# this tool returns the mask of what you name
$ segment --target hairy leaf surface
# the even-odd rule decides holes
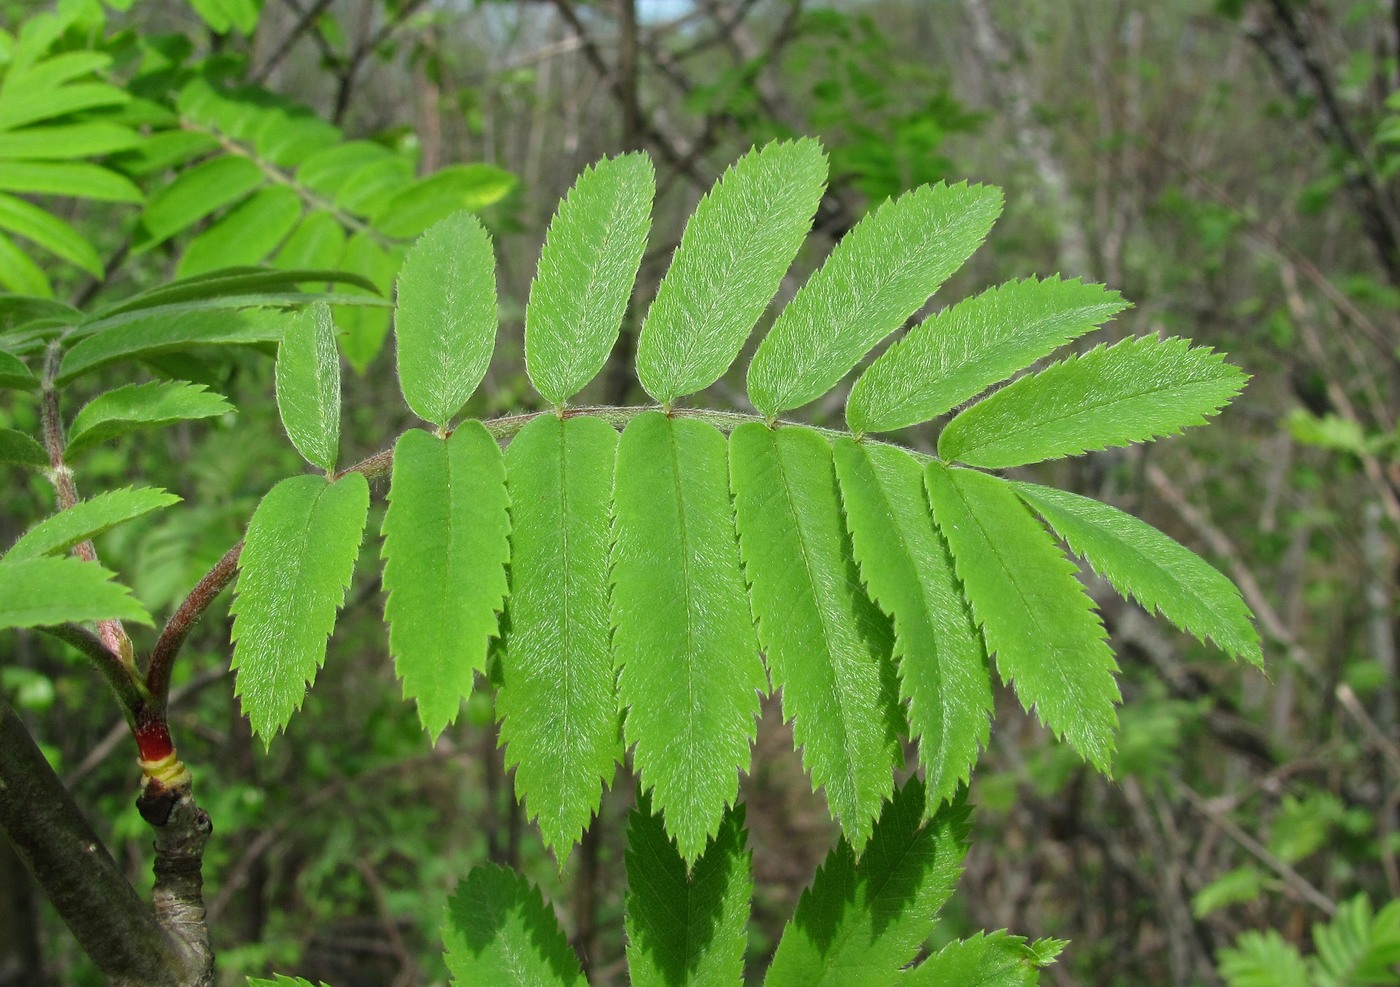
[[[322,476],[302,475],[284,479],[265,495],[252,517],[239,560],[239,576],[232,606],[234,654],[231,667],[238,671],[235,690],[256,734],[269,744],[273,734],[286,725],[324,661],[328,639],[351,578],[367,518],[369,490],[363,474],[350,473],[332,483]]]
[[[409,407],[422,419],[444,428],[461,409],[483,378],[491,357],[497,326],[495,263],[490,236],[475,216],[461,211],[429,228],[408,252],[399,275],[395,323],[400,384]]]
[[[319,303],[291,315],[278,351],[276,366],[276,392],[278,409],[286,431],[297,450],[311,463],[328,472],[333,471],[338,453],[340,418],[340,360],[329,306]]]
[[[743,982],[748,920],[753,887],[742,805],[730,809],[699,861],[687,862],[667,835],[660,813],[653,813],[646,795],[630,815],[626,856],[627,883],[626,918],[628,972],[631,987],[736,987]]]
[[[1102,772],[1109,772],[1119,693],[1115,679],[1117,667],[1101,623],[1070,562],[1005,480],[970,470],[947,468],[935,462],[926,469],[925,478],[936,521],[951,547],[956,571],[1003,680],[1013,685],[1025,708],[1035,707],[1041,720]]]
[[[950,895],[961,872],[969,828],[967,803],[961,798],[939,810],[930,820],[924,822],[925,794],[921,782],[911,778],[887,804],[860,859],[845,839],[834,848],[801,898],[795,916],[786,927],[764,982],[766,987],[879,987],[897,984],[901,969],[912,960],[935,923],[935,915]]]
[[[599,373],[617,338],[646,244],[655,187],[654,171],[648,156],[636,153],[603,160],[582,172],[550,224],[525,312],[525,354],[527,371],[535,388],[548,400],[559,407]]]
[[[761,644],[766,654],[774,688],[782,689],[784,716],[794,721],[794,738],[815,786],[823,786],[832,812],[855,848],[863,847],[880,805],[893,788],[892,767],[899,755],[897,739],[902,726],[891,662],[889,624],[864,594],[844,528],[829,444],[820,434],[801,428],[770,429],[757,422],[736,427],[731,436],[731,474],[742,553]]]
[[[1019,379],[957,415],[940,434],[939,454],[942,459],[988,468],[1004,468],[1172,435],[1219,412],[1242,388],[1248,376],[1207,347],[1192,347],[1187,339],[1147,336],[1126,339],[1110,347],[1099,347]]]
[[[396,443],[388,507],[383,524],[384,587],[389,593],[385,606],[391,652],[407,698],[416,699],[421,724],[435,740],[456,717],[461,703],[471,692],[475,671],[485,671],[489,640],[498,632],[497,614],[502,609],[507,590],[505,568],[510,527],[504,465],[499,446],[479,421],[462,423],[447,440],[417,429],[406,430]]]
[[[516,791],[537,820],[545,843],[565,856],[600,803],[603,784],[612,778],[621,750],[610,633],[608,580],[609,522],[617,432],[596,418],[543,415],[524,428],[506,449],[507,482],[511,506],[511,587],[496,703],[507,766],[514,766]]]
[[[931,808],[950,797],[968,780],[980,748],[988,743],[992,697],[988,665],[981,636],[972,620],[944,541],[930,517],[920,465],[904,451],[888,446],[861,444],[843,437],[835,443],[835,461],[855,556],[870,596],[893,620],[902,698],[909,704],[910,735],[918,740]]]
[[[1202,640],[1208,636],[1230,655],[1263,665],[1259,639],[1238,589],[1226,577],[1184,546],[1137,518],[1101,502],[1048,487],[1019,482],[1013,488],[1080,557],[1124,595],[1133,598],[1149,611],[1156,609],[1172,623]]]
[[[851,430],[858,432],[892,431],[937,417],[1104,322],[1128,305],[1119,294],[1096,284],[1031,278],[995,287],[943,309],[914,328],[879,357],[852,386],[845,415]]]
[[[147,625],[153,624],[150,616],[126,586],[112,581],[114,574],[96,564],[71,557],[41,557],[12,560],[7,557],[0,565],[0,628],[46,626],[70,622],[110,619],[119,619]]]
[[[474,867],[449,900],[443,933],[446,963],[456,985],[474,987],[588,987],[578,960],[556,918],[539,893],[524,877],[507,868],[489,864]]]
[[[687,224],[679,246],[643,325],[637,351],[638,376],[644,388],[661,403],[704,389],[725,373],[780,285],[781,281],[809,230],[825,184],[826,158],[816,140],[803,139],[792,142],[775,142],[745,155],[727,170],[715,187],[703,198]]]
[[[1001,192],[990,186],[923,186],[873,210],[852,229],[778,317],[748,369],[748,393],[755,407],[768,418],[805,404],[829,391],[873,346],[907,320],[970,255],[985,238],[1001,209]]]
[[[44,449],[28,434],[12,429],[0,428],[0,462],[43,468],[50,465],[48,456]]]
[[[1036,987],[1040,982],[1038,970],[1049,963],[1065,944],[1058,940],[1041,940],[1028,945],[1024,937],[1009,935],[1003,930],[989,933],[979,932],[968,938],[949,943],[914,969],[906,972],[898,981],[899,987],[946,987],[950,985],[976,985],[980,987]]]
[[[180,501],[180,497],[159,488],[126,488],[104,492],[82,501],[37,523],[22,535],[3,558],[8,562],[65,552],[77,545],[119,525]]]
[[[154,381],[142,384],[128,385],[100,394],[80,410],[72,424],[65,455],[70,457],[83,449],[134,431],[163,427],[182,421],[215,417],[235,410],[223,396],[209,391],[204,385],[178,381]]]
[[[633,420],[622,434],[617,455],[612,592],[613,640],[626,743],[635,746],[634,763],[686,861],[694,862],[720,824],[724,810],[737,797],[739,772],[748,770],[761,694],[767,686],[742,573],[727,476],[727,445],[723,435],[707,423],[649,412]]]

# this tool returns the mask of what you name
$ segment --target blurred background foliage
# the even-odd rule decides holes
[[[943,939],[982,927],[1072,939],[1051,984],[1350,985],[1400,983],[1400,723],[1395,653],[1400,462],[1400,5],[1384,0],[571,0],[7,0],[0,12],[0,288],[80,306],[116,300],[175,276],[244,263],[354,270],[388,291],[407,244],[432,221],[459,207],[477,210],[497,239],[504,324],[495,365],[467,411],[484,417],[529,409],[519,319],[553,205],[584,166],[605,154],[644,147],[658,163],[658,213],[630,326],[633,331],[699,194],[748,145],[799,133],[820,136],[833,161],[816,240],[829,245],[881,199],[923,182],[969,179],[1006,187],[1008,207],[989,244],[932,304],[1011,277],[1059,272],[1105,282],[1136,302],[1110,332],[1182,334],[1224,350],[1255,379],[1217,426],[1179,439],[1023,472],[1128,508],[1202,553],[1240,584],[1265,636],[1267,679],[1096,591],[1124,667],[1125,705],[1115,781],[1097,778],[1005,697],[973,786],[976,839]],[[437,928],[450,887],[484,859],[520,866],[549,894],[598,985],[621,981],[622,843],[634,785],[621,776],[584,843],[559,870],[512,801],[485,692],[433,748],[398,695],[380,623],[381,589],[366,565],[305,710],[268,754],[253,744],[231,694],[225,615],[205,619],[179,666],[172,725],[217,829],[206,864],[211,923],[225,983],[276,968],[341,986],[443,983]],[[90,492],[150,477],[186,498],[182,507],[110,535],[101,553],[154,611],[167,612],[239,535],[260,494],[300,464],[280,437],[265,354],[191,351],[148,372],[216,384],[235,414],[89,449],[76,467]],[[4,636],[0,683],[142,888],[149,882],[144,825],[132,808],[131,743],[98,678],[52,640]],[[751,950],[761,960],[835,836],[769,701],[746,794],[758,890]],[[6,847],[0,845],[0,984],[95,984],[94,975]],[[348,458],[374,453],[401,430],[382,308],[343,306]],[[54,507],[47,485],[15,469],[1,494],[0,543]],[[604,403],[636,401],[625,331],[615,366],[582,397]],[[0,410],[0,426],[33,430],[34,400],[21,394]],[[101,370],[66,394],[69,413],[92,391],[125,381]],[[741,405],[740,390],[720,382],[707,400]],[[900,438],[931,452],[933,431],[918,427]],[[787,292],[821,256],[801,255]],[[814,412],[836,419],[842,394]],[[0,303],[0,333],[17,309]]]

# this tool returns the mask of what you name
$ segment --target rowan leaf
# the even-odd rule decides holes
[[[1014,687],[1025,709],[1034,706],[1042,722],[1104,774],[1110,770],[1117,719],[1114,705],[1120,698],[1115,678],[1117,667],[1092,602],[1076,577],[1076,569],[1016,495],[1008,481],[971,470],[949,468],[933,462],[924,473],[935,520],[951,548],[955,569],[1002,679]]]
[[[400,384],[409,407],[422,418],[444,429],[466,402],[483,378],[491,357],[497,326],[495,265],[490,236],[475,216],[461,211],[431,227],[409,250],[399,274],[395,323]]]
[[[203,231],[185,248],[177,267],[177,275],[188,276],[233,266],[257,264],[269,256],[297,225],[302,213],[301,199],[295,189],[275,184],[256,191]]]
[[[0,161],[0,190],[25,194],[62,196],[89,200],[131,203],[141,203],[144,198],[139,188],[125,177],[104,167],[84,162],[48,161]]]
[[[497,707],[507,766],[515,766],[515,790],[537,821],[545,843],[565,857],[581,834],[622,756],[610,635],[608,561],[611,538],[609,524],[617,432],[597,418],[541,416],[520,431],[504,454],[511,507],[510,595],[500,665]]]
[[[22,237],[95,276],[102,277],[103,265],[97,251],[85,237],[70,225],[49,212],[23,200],[7,195],[0,195],[0,228]]]
[[[100,394],[80,410],[72,424],[65,456],[71,457],[84,449],[134,431],[163,427],[182,421],[215,417],[235,410],[222,395],[208,391],[204,385],[178,381],[155,381],[141,384],[128,385]]]
[[[748,394],[755,407],[768,418],[805,404],[829,391],[878,342],[906,321],[979,246],[1000,213],[1002,198],[998,188],[963,184],[923,186],[871,211],[842,240],[782,312],[754,356],[748,371]]]
[[[219,155],[183,170],[173,182],[150,200],[141,216],[141,223],[147,235],[140,249],[149,249],[192,226],[199,221],[225,207],[241,200],[265,182],[265,175],[251,159],[233,155]]]
[[[742,555],[761,644],[765,652],[774,688],[782,691],[784,717],[793,721],[794,739],[815,786],[823,786],[832,813],[855,848],[864,846],[881,803],[893,789],[892,767],[901,756],[897,741],[903,726],[890,656],[890,630],[888,621],[865,596],[845,532],[830,447],[821,435],[805,428],[770,429],[752,421],[735,428],[731,436],[731,476]]]
[[[561,406],[599,373],[616,341],[646,244],[655,187],[654,169],[645,154],[628,154],[604,160],[582,172],[550,224],[525,312],[525,355],[527,372],[539,393],[556,406]]]
[[[396,443],[388,506],[383,525],[384,587],[389,593],[385,606],[390,646],[406,698],[415,698],[423,728],[436,740],[448,724],[455,721],[462,701],[471,693],[475,671],[485,672],[489,640],[498,634],[497,616],[504,605],[510,524],[504,465],[499,446],[479,421],[462,423],[447,440],[417,429],[406,430]]]
[[[1071,549],[1126,597],[1137,600],[1147,611],[1158,610],[1169,622],[1203,640],[1208,637],[1229,654],[1263,666],[1259,638],[1238,589],[1227,578],[1187,548],[1141,520],[1101,502],[1048,487],[1019,482],[1014,484],[1015,492],[1039,514]]]
[[[38,388],[39,382],[25,364],[17,357],[6,351],[0,351],[0,387],[25,390],[32,390]]]
[[[767,987],[882,987],[898,983],[902,968],[912,961],[936,922],[936,914],[949,897],[961,872],[970,826],[965,798],[944,806],[931,818],[924,821],[925,795],[922,784],[915,778],[909,780],[886,806],[860,859],[849,842],[843,839],[834,848],[799,901],[795,915],[786,926],[763,984]]]
[[[628,972],[630,987],[711,987],[716,984],[734,987],[743,983],[748,920],[753,890],[751,855],[746,849],[743,805],[728,810],[715,836],[697,861],[685,861],[667,834],[660,814],[653,811],[645,794],[630,814],[625,862],[627,873],[626,918]]]
[[[966,939],[953,941],[912,970],[906,971],[898,981],[899,987],[945,987],[949,985],[976,985],[980,987],[1035,987],[1040,981],[1038,970],[1051,962],[1066,943],[1059,940],[1043,939],[1029,945],[1024,937],[1010,935],[1004,930],[989,933],[979,932]]]
[[[986,468],[1004,468],[1177,434],[1185,427],[1202,424],[1237,396],[1249,377],[1207,347],[1192,347],[1187,339],[1147,336],[1126,339],[1112,346],[1096,348],[1019,379],[957,415],[939,435],[940,458]]]
[[[1128,306],[1118,293],[1076,280],[1030,279],[1009,282],[947,307],[916,326],[881,355],[852,386],[845,415],[850,428],[857,433],[890,431],[934,419],[1097,326]]]
[[[980,633],[973,622],[945,542],[931,520],[920,466],[908,453],[894,447],[857,443],[844,437],[835,443],[835,463],[855,557],[870,597],[892,618],[901,697],[908,705],[909,732],[918,742],[931,809],[954,795],[960,785],[968,781],[980,750],[988,743],[993,702],[987,658]]]
[[[737,797],[739,772],[748,770],[760,697],[767,685],[742,573],[727,476],[727,445],[723,435],[708,423],[650,412],[636,417],[623,432],[617,453],[612,564],[613,641],[626,744],[635,746],[633,758],[644,791],[649,789],[684,860],[693,864],[720,825],[725,810]]]
[[[376,229],[385,236],[404,239],[418,236],[434,224],[461,210],[477,212],[503,199],[517,184],[516,176],[503,169],[482,163],[441,166],[431,174],[408,183],[399,190],[388,195],[372,210],[370,217]]]
[[[64,553],[75,546],[119,525],[180,501],[179,497],[157,487],[118,489],[101,493],[57,513],[35,524],[20,537],[4,556],[5,562],[10,563],[43,556]]]
[[[239,574],[232,606],[234,651],[231,667],[237,671],[236,690],[254,732],[269,745],[273,734],[284,727],[300,704],[325,659],[327,642],[353,573],[367,518],[369,493],[365,477],[356,471],[331,482],[319,475],[298,475],[279,482],[263,498],[250,521],[238,565]]]
[[[287,321],[286,313],[277,309],[216,309],[200,311],[195,319],[192,312],[163,310],[141,311],[122,316],[123,320],[80,339],[64,355],[56,382],[62,386],[95,369],[117,361],[143,359],[203,345],[248,345],[279,342],[283,337]]]
[[[275,376],[277,405],[285,430],[296,448],[309,462],[328,472],[333,471],[338,454],[340,418],[340,360],[329,306],[318,303],[290,316],[278,351]]]
[[[771,300],[807,234],[825,186],[826,158],[817,142],[806,138],[790,142],[774,142],[749,152],[732,165],[698,205],[682,235],[682,239],[643,324],[637,348],[637,373],[644,388],[662,404],[705,388],[725,373]]]
[[[0,428],[0,463],[9,463],[38,468],[46,468],[50,466],[49,458],[42,446],[26,433],[6,428]]]
[[[578,960],[556,918],[539,893],[524,877],[507,868],[491,864],[474,867],[449,900],[442,934],[446,964],[455,984],[466,987],[588,987]]]
[[[116,619],[151,625],[151,617],[126,586],[112,581],[114,574],[96,564],[71,557],[41,557],[12,560],[7,557],[0,565],[0,629],[23,627],[48,626],[70,622]]]

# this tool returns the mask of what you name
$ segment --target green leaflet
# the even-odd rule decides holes
[[[322,302],[296,312],[289,318],[278,352],[275,380],[278,410],[288,436],[305,459],[329,473],[333,471],[338,453],[340,414],[340,359],[329,307]]]
[[[604,782],[611,779],[621,752],[610,633],[608,580],[609,526],[617,432],[596,418],[543,416],[530,423],[513,440],[505,453],[512,526],[508,625],[501,653],[497,709],[507,766],[516,766],[515,789],[537,819],[545,843],[566,856],[600,802]]]
[[[892,768],[899,758],[898,738],[903,726],[891,662],[889,624],[864,595],[843,524],[830,447],[822,436],[805,428],[770,429],[758,423],[744,423],[731,435],[731,476],[741,548],[761,645],[766,654],[774,688],[782,690],[784,715],[794,721],[794,738],[815,786],[823,786],[832,813],[855,848],[864,846],[881,803],[893,788]]]
[[[38,381],[24,363],[9,352],[0,351],[0,387],[27,390],[38,388]]]
[[[372,211],[371,218],[377,230],[386,236],[405,239],[418,236],[434,224],[461,210],[477,212],[501,200],[516,186],[515,175],[494,166],[480,163],[445,165],[426,177],[415,180],[387,198]]]
[[[282,339],[287,320],[285,312],[269,309],[215,309],[199,312],[197,318],[192,318],[191,313],[158,311],[148,314],[137,313],[124,322],[94,333],[76,343],[63,357],[56,383],[63,385],[90,371],[117,361],[141,359],[165,353],[178,352],[197,345],[243,345],[276,342]]]
[[[102,276],[103,268],[101,258],[86,238],[65,221],[26,201],[7,195],[0,195],[0,228],[23,237],[63,259],[98,277]]]
[[[890,431],[933,419],[1109,319],[1128,305],[1119,294],[1096,284],[1031,278],[995,287],[943,309],[914,328],[879,357],[852,386],[845,415],[850,428],[857,433]]]
[[[551,221],[525,312],[525,354],[527,371],[536,390],[555,406],[561,406],[601,370],[616,340],[646,244],[655,187],[654,170],[645,154],[629,154],[603,160],[583,172]]]
[[[724,810],[737,797],[739,772],[748,770],[761,695],[767,686],[742,574],[727,478],[727,446],[723,435],[710,424],[647,412],[633,420],[623,432],[617,453],[612,564],[613,640],[626,743],[635,746],[634,764],[684,858],[693,864],[721,823]]]
[[[1016,493],[1033,508],[1070,547],[1125,596],[1130,596],[1150,611],[1155,608],[1172,623],[1201,639],[1209,637],[1228,653],[1263,666],[1259,639],[1238,590],[1230,581],[1193,552],[1141,520],[1101,502],[1044,486],[1018,482],[1013,485]]]
[[[338,264],[345,248],[346,240],[344,229],[331,213],[316,211],[306,215],[283,243],[271,262],[275,266],[287,269],[333,267]]]
[[[177,422],[218,416],[235,410],[224,397],[210,391],[203,385],[179,381],[157,381],[134,385],[128,385],[101,394],[86,405],[73,420],[65,456],[71,457],[81,450],[133,431],[163,427]]]
[[[493,864],[474,867],[449,900],[442,934],[446,963],[456,986],[475,987],[588,987],[577,959],[554,914],[534,887],[522,876],[509,869]]]
[[[148,203],[141,217],[141,223],[148,235],[139,249],[146,250],[187,229],[218,210],[241,200],[265,181],[265,175],[251,159],[233,155],[219,155],[187,169]]]
[[[779,316],[757,351],[748,370],[748,393],[755,407],[768,418],[805,404],[830,390],[873,346],[907,320],[970,255],[985,238],[1001,209],[1001,192],[991,186],[941,185],[920,187],[872,211],[847,234]]]
[[[1309,965],[1296,946],[1283,938],[1277,930],[1269,929],[1265,931],[1248,930],[1239,935],[1232,947],[1223,949],[1219,953],[1219,971],[1228,987],[1281,987],[1294,984],[1308,985],[1316,983]]]
[[[807,234],[826,182],[826,158],[817,142],[806,138],[792,142],[774,142],[739,159],[697,206],[643,325],[637,348],[637,373],[644,388],[663,405],[708,386],[726,372],[770,301]]]
[[[969,827],[967,805],[962,797],[940,809],[930,820],[924,822],[925,794],[920,781],[911,778],[886,806],[858,863],[853,847],[844,839],[833,849],[800,900],[794,918],[787,924],[764,982],[765,987],[881,987],[898,983],[901,969],[914,959],[961,873]]]
[[[1126,339],[1110,347],[1099,347],[1021,378],[957,415],[939,435],[939,457],[986,468],[1004,468],[1172,435],[1219,412],[1243,388],[1248,376],[1207,347],[1192,347],[1186,339],[1148,336]]]
[[[179,497],[157,487],[119,489],[105,492],[78,503],[37,523],[22,535],[4,556],[6,564],[31,558],[62,553],[116,526],[180,501]]]
[[[295,189],[275,184],[255,192],[195,238],[182,253],[177,269],[177,275],[188,276],[231,266],[254,264],[263,261],[295,227],[301,216],[301,200]]]
[[[370,141],[356,140],[332,145],[314,153],[301,162],[296,174],[298,183],[323,197],[332,198],[338,196],[347,181],[358,171],[367,165],[396,160],[394,155],[382,145]]]
[[[730,809],[703,855],[691,867],[668,837],[659,813],[654,813],[645,794],[630,814],[626,857],[627,883],[626,910],[627,954],[630,987],[736,987],[743,982],[748,920],[753,887],[742,804]]]
[[[1024,708],[1035,707],[1041,720],[1104,774],[1109,770],[1117,720],[1114,705],[1120,697],[1115,678],[1117,667],[1092,603],[1076,577],[1075,570],[1048,533],[1019,500],[1008,481],[974,471],[948,468],[935,462],[926,469],[925,478],[936,522],[949,543],[958,575],[1003,680],[1014,686]]]
[[[444,429],[466,402],[483,377],[490,360],[497,327],[495,265],[490,236],[474,216],[461,211],[429,229],[408,252],[399,274],[395,325],[400,383],[407,404],[420,417]]]
[[[364,475],[351,472],[333,483],[318,475],[300,475],[283,480],[264,496],[251,519],[239,561],[239,575],[231,611],[235,618],[231,635],[235,646],[231,667],[238,672],[235,691],[255,733],[269,745],[273,734],[286,725],[324,661],[327,641],[353,572],[367,518],[369,491]]]
[[[1039,968],[1048,965],[1066,944],[1062,940],[1044,939],[1028,945],[1024,937],[1009,935],[1004,930],[990,933],[979,932],[966,939],[953,941],[912,970],[905,972],[898,982],[901,987],[946,987],[950,985],[976,985],[980,987],[1033,987],[1040,983]]]
[[[58,159],[74,159],[100,156],[139,147],[144,138],[129,127],[108,123],[83,123],[38,127],[0,133],[0,158],[13,160]]]
[[[968,779],[980,749],[987,744],[993,701],[986,655],[980,634],[973,623],[945,543],[931,520],[920,465],[903,450],[840,438],[835,445],[835,462],[855,557],[871,597],[893,620],[902,698],[909,704],[910,733],[919,743],[920,761],[924,766],[930,809],[951,797]]]
[[[112,581],[113,573],[95,564],[72,557],[55,558],[41,557],[0,561],[0,628],[47,626],[69,622],[116,619],[151,625],[151,617],[125,586]]]
[[[46,469],[50,464],[48,456],[43,448],[29,435],[12,429],[0,428],[0,463],[10,463]]]
[[[8,238],[0,235],[0,286],[15,294],[36,296],[48,299],[52,297],[53,291],[46,274],[25,252],[21,250]]]
[[[364,304],[340,305],[336,306],[336,320],[342,331],[342,352],[358,372],[362,373],[382,349],[390,327],[391,311]],[[372,232],[364,231],[353,236],[346,242],[339,263],[343,268],[357,272],[385,295],[390,294],[395,278],[402,266],[406,251],[401,245],[394,245],[387,249],[381,248]]]
[[[51,195],[113,202],[140,203],[144,198],[139,188],[123,176],[97,165],[75,162],[14,162],[0,161],[0,190],[24,194]]]
[[[468,421],[445,440],[418,429],[407,430],[396,442],[388,508],[383,525],[384,587],[389,593],[385,606],[391,652],[407,698],[415,698],[422,725],[435,740],[456,717],[462,701],[470,694],[475,671],[485,671],[489,640],[498,634],[497,613],[502,609],[507,589],[505,572],[510,527],[504,465],[499,447],[480,422]]]

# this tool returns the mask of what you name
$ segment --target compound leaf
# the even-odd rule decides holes
[[[327,641],[353,572],[367,518],[369,490],[363,474],[349,473],[332,483],[318,475],[301,475],[282,480],[263,497],[249,524],[239,563],[239,575],[232,607],[234,652],[231,667],[237,670],[236,690],[255,733],[266,742],[288,722],[325,659]]]
[[[461,211],[435,224],[411,247],[400,269],[395,324],[400,382],[407,403],[417,416],[442,428],[460,411],[485,374],[492,353],[497,325],[495,265],[490,236],[475,216]]]
[[[995,287],[943,309],[914,328],[879,357],[852,386],[845,415],[850,428],[858,433],[890,431],[934,419],[1111,318],[1128,305],[1119,294],[1096,284],[1031,278]]]
[[[637,369],[642,386],[663,405],[708,386],[727,371],[775,292],[810,228],[826,180],[826,158],[816,140],[804,139],[792,142],[774,142],[739,159],[701,201],[688,222],[670,268],[660,284],[638,340]]]
[[[1029,512],[1007,481],[974,471],[948,468],[935,462],[926,469],[925,478],[936,521],[951,549],[956,571],[1003,680],[1014,687],[1024,707],[1035,707],[1041,720],[1098,769],[1106,774],[1110,767],[1116,716],[1114,705],[1120,698],[1115,678],[1117,668],[1102,625],[1071,564],[1042,525]]]
[[[863,847],[881,803],[893,788],[892,768],[900,754],[897,739],[902,726],[893,671],[889,661],[890,637],[888,622],[864,595],[843,524],[830,447],[822,436],[805,428],[770,429],[754,421],[735,428],[731,437],[731,476],[741,548],[761,645],[766,654],[774,688],[782,689],[784,716],[794,721],[794,738],[815,786],[824,786],[829,807],[854,847]]]
[[[99,395],[86,405],[74,418],[65,455],[70,457],[86,448],[134,431],[163,427],[181,421],[215,417],[235,410],[224,397],[208,390],[204,385],[178,381],[155,381],[141,384],[127,385]]]
[[[278,353],[275,379],[277,404],[286,432],[296,448],[309,462],[328,472],[333,471],[338,453],[340,414],[340,359],[329,307],[322,302],[295,313],[289,318]]]
[[[918,779],[910,779],[887,804],[858,863],[853,847],[844,839],[834,848],[799,901],[795,917],[787,924],[764,982],[766,987],[878,987],[897,984],[901,969],[912,961],[933,927],[937,913],[951,893],[960,874],[969,827],[967,803],[961,797],[924,822],[925,793]]]
[[[1001,208],[1001,191],[989,186],[939,185],[918,188],[870,212],[844,238],[783,311],[756,352],[748,371],[748,393],[755,407],[768,418],[805,404],[828,391],[880,340],[893,331],[923,305],[949,275],[960,267],[987,235]]]
[[[667,835],[660,813],[653,813],[649,799],[644,795],[630,815],[626,856],[627,884],[626,909],[627,952],[630,987],[736,987],[743,982],[747,924],[753,887],[742,804],[728,810],[714,837],[697,861],[685,861]]]
[[[648,412],[634,419],[622,434],[617,454],[612,582],[613,640],[626,743],[635,746],[634,765],[686,861],[694,863],[737,795],[739,772],[748,770],[760,695],[767,685],[747,598],[736,539],[727,476],[727,447],[723,434],[707,423]]]
[[[125,586],[112,581],[114,574],[96,564],[71,557],[38,557],[0,562],[0,628],[47,626],[69,622],[117,619],[148,625],[152,623],[151,617]]]
[[[655,182],[651,160],[642,154],[628,154],[602,161],[582,173],[550,224],[525,312],[525,354],[527,371],[538,393],[559,407],[599,373],[617,338],[647,240]]]
[[[979,751],[988,741],[993,702],[988,665],[981,637],[971,618],[945,542],[931,520],[920,465],[904,451],[888,446],[861,444],[844,437],[835,443],[835,461],[855,557],[872,599],[893,619],[901,696],[909,704],[910,735],[918,740],[931,808],[948,799],[968,780]]]
[[[523,876],[497,864],[474,867],[449,900],[442,936],[446,951],[445,960],[454,982],[465,987],[588,987],[579,962],[556,918],[539,893]]]
[[[385,606],[390,646],[406,697],[416,699],[421,724],[435,739],[456,717],[462,700],[470,694],[475,671],[485,672],[489,640],[498,634],[497,614],[502,609],[507,589],[505,572],[510,525],[504,465],[499,447],[479,421],[464,422],[445,440],[418,429],[407,430],[396,442],[388,506],[383,525],[384,587],[389,593]]]
[[[508,446],[505,457],[512,526],[508,620],[501,653],[497,709],[507,766],[515,766],[515,789],[537,820],[545,843],[566,855],[601,801],[603,783],[610,780],[621,753],[610,630],[608,580],[609,522],[617,432],[597,418],[544,415],[527,425]]]
[[[19,538],[4,557],[6,563],[62,553],[114,527],[180,501],[179,497],[159,488],[145,487],[141,488],[124,488],[105,492],[76,504],[37,523]]]
[[[1080,557],[1124,595],[1133,598],[1149,611],[1156,609],[1173,624],[1203,640],[1208,636],[1230,655],[1263,665],[1259,639],[1237,588],[1228,579],[1187,548],[1141,520],[1101,502],[1048,487],[1017,482],[1013,488]]]
[[[1207,347],[1192,347],[1186,339],[1147,337],[1129,338],[1106,348],[1101,346],[1021,378],[957,415],[940,434],[939,457],[987,468],[1004,468],[1172,435],[1219,412],[1242,388],[1248,376]]]

